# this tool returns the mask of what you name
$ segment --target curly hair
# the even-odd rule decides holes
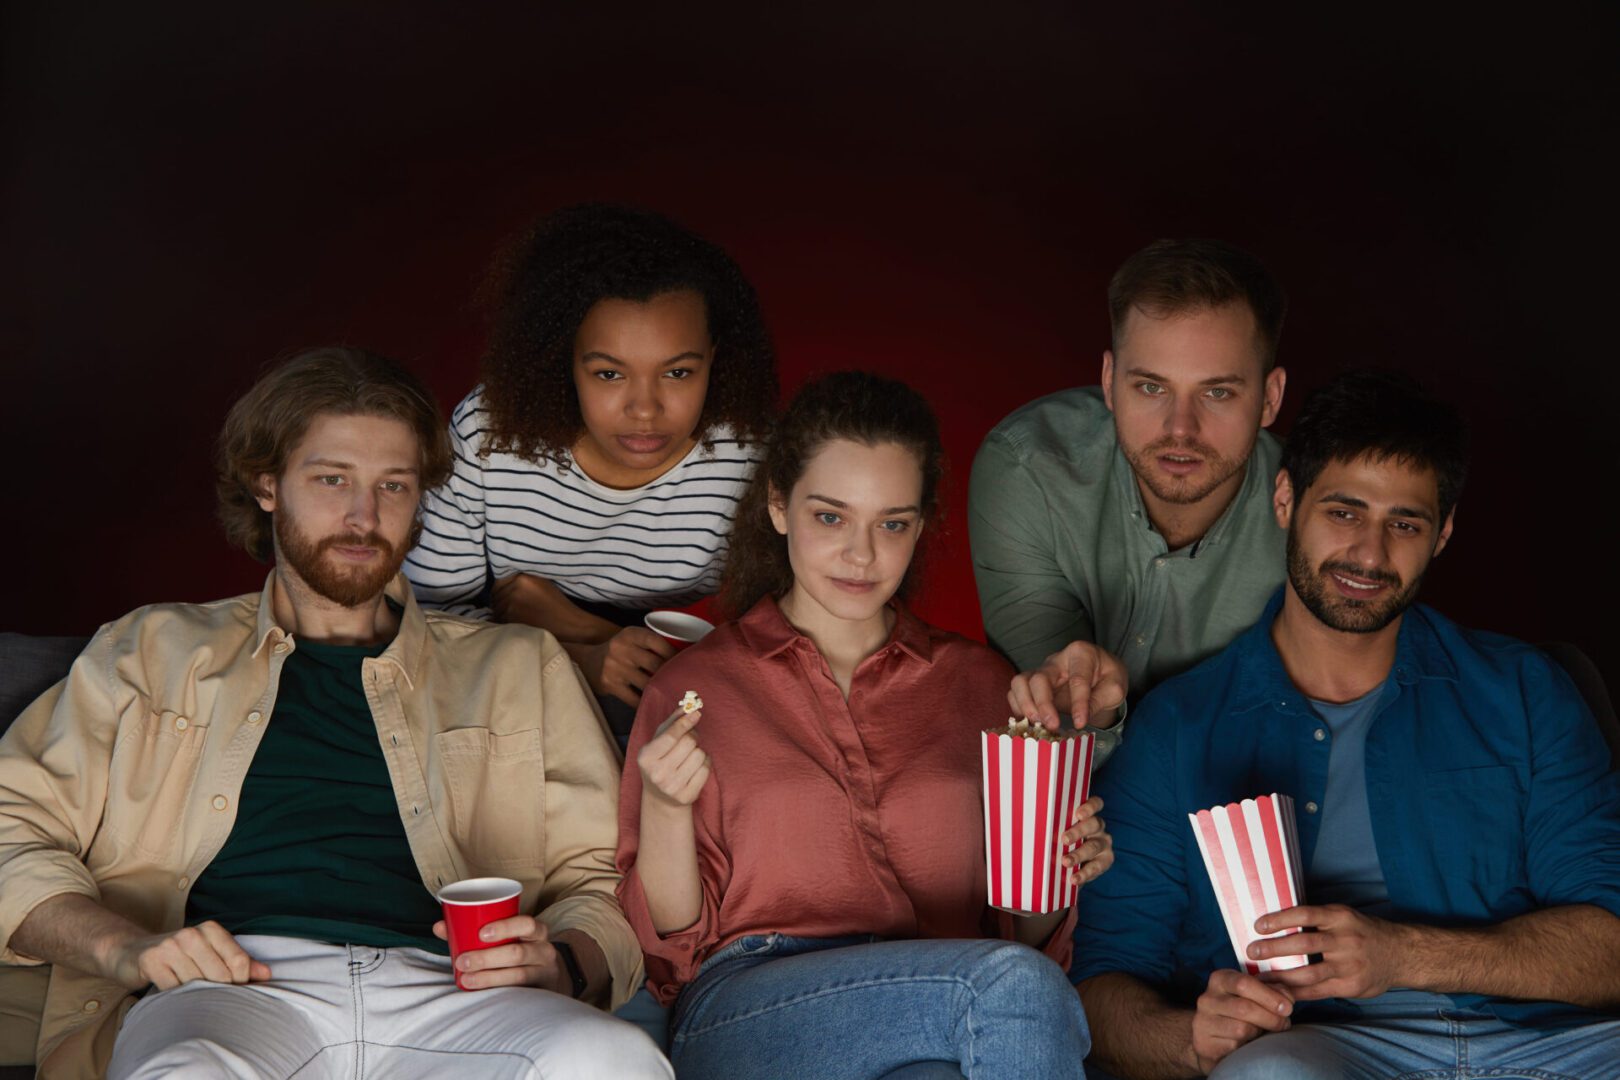
[[[396,362],[358,348],[322,347],[302,351],[273,364],[230,409],[219,438],[216,459],[217,515],[229,541],[262,562],[273,555],[273,516],[258,505],[261,475],[281,476],[288,457],[319,414],[382,416],[401,421],[415,432],[421,452],[418,482],[423,492],[446,482],[451,474],[452,456],[447,431],[434,398],[418,378]],[[421,527],[417,521],[406,547],[413,547]]]
[[[868,373],[851,371],[827,375],[805,385],[787,408],[768,441],[763,460],[740,501],[729,543],[726,567],[718,604],[726,617],[739,617],[766,595],[781,598],[795,583],[785,537],[777,532],[768,512],[773,492],[785,499],[818,452],[830,441],[845,439],[871,446],[895,443],[915,453],[922,476],[921,515],[924,522],[935,516],[944,469],[944,451],[937,421],[925,398],[906,384]],[[923,553],[920,542],[897,593],[904,599],[920,577]]]
[[[536,462],[549,459],[564,469],[570,465],[569,449],[585,431],[572,372],[575,334],[591,308],[604,298],[645,302],[665,292],[690,289],[703,295],[715,357],[696,433],[702,439],[718,424],[729,424],[743,441],[761,441],[767,433],[778,393],[774,353],[755,293],[734,261],[721,249],[650,211],[591,203],[563,209],[545,218],[498,259],[482,296],[494,310],[481,379],[492,432],[481,453],[508,452]]]

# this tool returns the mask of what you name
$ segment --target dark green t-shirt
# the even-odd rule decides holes
[[[222,850],[196,881],[188,900],[187,924],[213,919],[233,934],[267,934],[378,947],[414,946],[446,954],[446,945],[431,935],[431,926],[440,916],[439,905],[422,881],[412,856],[362,681],[362,660],[380,655],[387,646],[340,646],[300,641],[283,666],[274,711],[243,782],[235,825]]]

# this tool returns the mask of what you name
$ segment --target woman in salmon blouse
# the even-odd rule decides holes
[[[772,1076],[1034,1078],[1080,1076],[1090,1039],[1078,997],[1066,979],[1073,911],[1026,918],[986,907],[979,732],[1005,719],[1012,667],[984,646],[924,624],[902,605],[918,540],[934,512],[942,452],[936,421],[924,400],[902,383],[846,372],[809,384],[790,406],[744,499],[733,531],[723,600],[742,616],[668,662],[646,687],[631,739],[620,810],[621,901],[646,953],[650,987],[660,1002],[674,1003],[671,1058],[683,1080]],[[1089,881],[1111,865],[1111,846],[1092,799],[1076,825],[1085,842],[1068,860]],[[700,711],[684,713],[679,702],[688,689],[703,699]]]

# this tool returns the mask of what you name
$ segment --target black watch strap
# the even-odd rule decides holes
[[[552,941],[553,947],[560,958],[571,980],[571,996],[575,999],[580,999],[587,988],[587,981],[573,948],[567,942],[557,941]]]

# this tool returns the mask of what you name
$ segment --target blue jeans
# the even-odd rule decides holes
[[[819,1077],[825,1080],[944,1077],[972,1080],[1049,1080],[1084,1076],[1082,1063],[1091,1041],[1079,998],[1059,966],[1034,949],[1014,943],[986,940],[877,941],[870,938],[806,939],[774,934],[741,938],[713,954],[675,1004],[670,1056],[682,1080]]]
[[[1415,1008],[1409,1005],[1364,1004],[1350,1013],[1297,1023],[1287,1031],[1264,1035],[1227,1056],[1210,1075],[1210,1080],[1419,1080],[1472,1080],[1478,1078],[1522,1080],[1613,1080],[1620,1077],[1620,1019],[1601,1019],[1577,1027],[1553,1028],[1514,1027],[1485,1012],[1452,1008]]]
[[[648,1034],[661,1051],[667,1054],[669,1045],[670,1009],[658,1003],[644,984],[626,1003],[613,1012],[614,1016],[639,1028]]]

